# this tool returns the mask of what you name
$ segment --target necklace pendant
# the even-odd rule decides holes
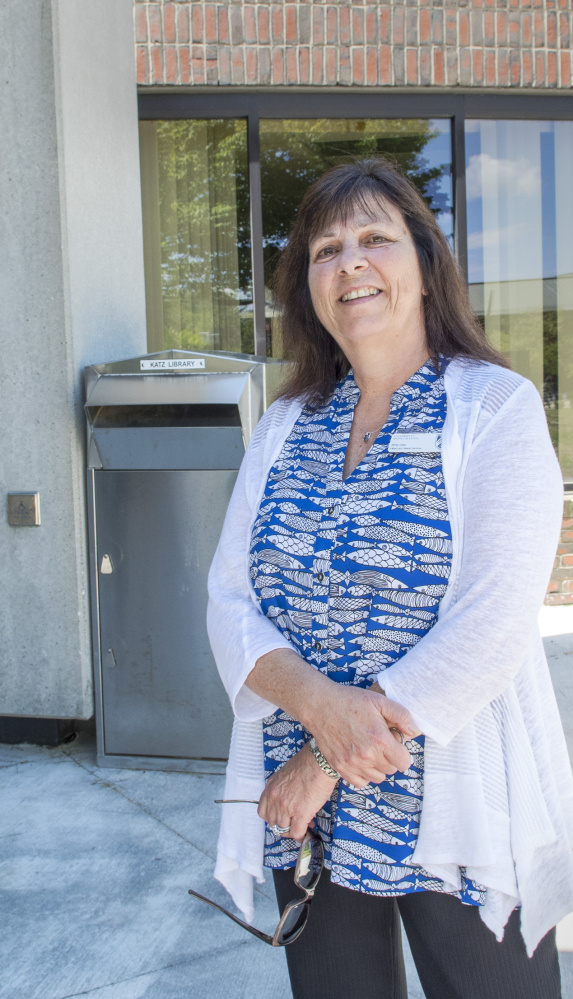
[[[370,439],[372,435],[372,432],[368,432],[364,435],[363,440],[367,443]]]

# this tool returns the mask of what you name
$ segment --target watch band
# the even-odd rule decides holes
[[[323,771],[325,773],[331,778],[335,780],[341,779],[341,774],[336,771],[328,762],[319,748],[314,737],[311,737],[309,745],[312,752],[318,764]]]

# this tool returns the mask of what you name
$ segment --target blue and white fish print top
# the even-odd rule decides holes
[[[304,407],[269,474],[252,533],[250,552],[251,579],[263,612],[309,663],[336,682],[366,687],[410,649],[433,627],[450,572],[452,545],[440,453],[392,453],[388,447],[395,432],[436,432],[439,443],[446,413],[443,373],[448,361],[442,357],[440,374],[429,360],[392,397],[389,419],[362,461],[344,481],[343,466],[355,406],[360,394],[351,372],[338,385],[331,400],[319,408]],[[444,884],[410,863],[418,834],[423,795],[424,736],[406,743],[413,761],[409,771],[390,776],[382,783],[359,790],[340,781],[316,819],[333,883],[386,897],[426,890],[445,891]],[[310,736],[299,723],[280,710],[263,721],[266,778],[302,748]],[[282,869],[295,865],[299,845],[292,839],[277,836],[266,826],[265,866]],[[484,890],[465,877],[460,869],[460,891],[450,892],[467,904],[484,904]]]

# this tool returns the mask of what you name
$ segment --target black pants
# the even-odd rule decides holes
[[[385,899],[331,884],[329,871],[325,870],[318,885],[306,927],[298,940],[285,948],[294,999],[408,999],[401,942],[400,915],[403,923],[426,999],[561,999],[560,975],[554,930],[550,931],[539,944],[532,958],[528,959],[519,928],[519,910],[513,912],[506,927],[503,941],[499,943],[482,921],[477,907],[463,904],[453,897],[435,892],[426,892]],[[279,910],[300,894],[293,884],[293,870],[273,871]]]

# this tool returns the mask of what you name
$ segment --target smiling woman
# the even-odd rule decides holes
[[[258,800],[259,826],[252,805],[223,815],[216,873],[245,913],[252,910],[252,877],[271,867],[281,910],[292,898],[292,869],[309,824],[324,842],[324,867],[304,931],[286,948],[294,999],[407,996],[399,938],[402,917],[427,999],[560,999],[554,923],[573,908],[573,863],[567,814],[573,809],[573,781],[542,646],[535,624],[554,558],[562,510],[561,479],[538,392],[489,345],[473,313],[444,234],[412,183],[382,160],[371,159],[337,167],[314,183],[304,198],[275,276],[285,343],[293,363],[290,381],[251,437],[209,576],[208,628],[214,655],[236,715],[224,798]]]

